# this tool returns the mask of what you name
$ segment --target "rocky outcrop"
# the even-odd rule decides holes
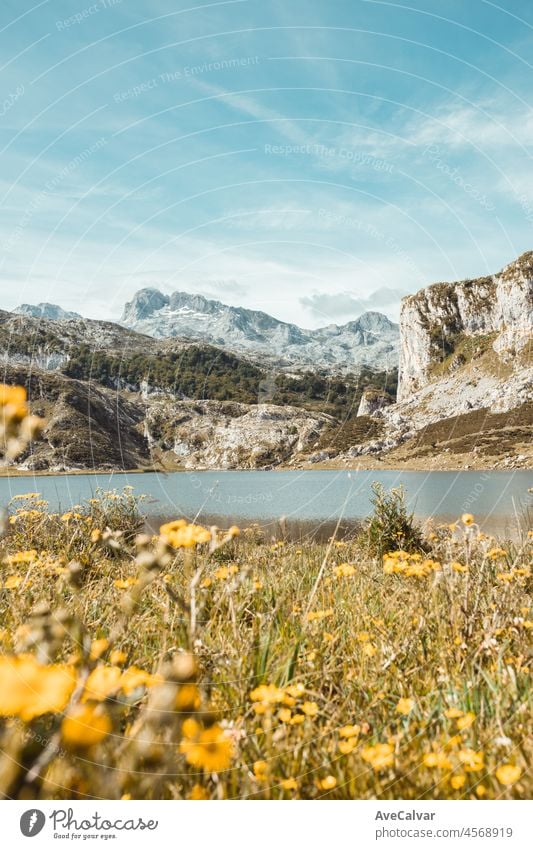
[[[389,394],[383,391],[374,389],[368,389],[363,392],[357,413],[357,417],[366,416],[373,416],[377,414],[382,410],[392,404],[393,400]]]
[[[504,361],[513,357],[531,342],[533,327],[533,251],[523,255],[494,276],[448,284],[435,284],[403,299],[400,320],[400,365],[398,401],[405,401],[437,376],[441,376],[445,369],[437,367],[444,365],[448,373],[458,369],[470,359],[481,356],[488,346]]]
[[[9,383],[27,386],[32,412],[46,419],[47,424],[42,437],[16,463],[21,470],[58,472],[86,469],[108,469],[123,470],[155,468],[170,470],[178,468],[197,469],[257,469],[292,463],[301,455],[316,448],[322,431],[334,421],[331,416],[289,406],[215,401],[182,401],[163,391],[144,393],[115,390],[53,372],[41,370],[33,362],[30,367],[23,365],[4,367],[2,378]]]
[[[292,407],[282,407],[270,404],[248,405],[231,402],[205,401],[189,401],[173,402],[161,400],[152,403],[146,410],[145,433],[155,456],[164,463],[173,462],[190,469],[246,469],[263,468],[291,462],[300,454],[313,448],[325,427],[333,422],[332,417]]]

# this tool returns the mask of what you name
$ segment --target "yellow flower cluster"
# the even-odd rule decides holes
[[[518,781],[523,771],[518,766],[507,763],[508,764],[503,764],[496,769],[495,773],[496,777],[501,784],[505,786],[510,786]]]
[[[349,577],[353,576],[356,572],[356,568],[351,564],[343,563],[333,567],[334,576],[338,578]]]
[[[214,576],[217,580],[224,581],[233,575],[237,574],[239,570],[237,565],[231,564],[232,565],[219,567],[214,573]]]
[[[357,745],[360,732],[361,732],[361,726],[357,724],[355,725],[347,725],[340,728],[338,733],[340,738],[338,745],[339,752],[344,755],[351,754]]]
[[[519,567],[511,569],[509,572],[501,572],[497,573],[496,577],[499,582],[504,583],[510,583],[516,580],[519,580],[523,578],[529,578],[531,574],[531,571],[529,567]]]
[[[383,560],[383,570],[385,574],[400,574],[409,577],[426,577],[433,572],[442,569],[441,564],[437,561],[429,559],[424,559],[421,554],[413,553],[414,554],[401,550],[385,553]]]
[[[9,556],[4,559],[4,562],[9,565],[26,564],[30,563],[36,560],[38,555],[36,549],[31,549],[33,550],[20,551],[13,555]]]
[[[314,719],[320,711],[316,702],[304,699],[305,691],[303,684],[297,683],[286,687],[282,689],[273,684],[263,684],[251,691],[250,700],[254,703],[253,708],[256,715],[271,714],[275,705],[283,705],[277,714],[277,718],[282,724],[295,726],[300,725],[308,718]]]
[[[211,773],[217,773],[229,768],[234,752],[234,747],[231,739],[223,728],[217,722],[205,729],[196,719],[189,717],[183,723],[182,728],[183,738],[180,743],[180,752],[185,755],[187,762],[192,766]]]
[[[27,655],[0,657],[0,716],[9,717],[16,717],[28,722],[44,714],[62,711],[66,706],[76,684],[76,673],[73,668],[65,665],[45,665],[38,662],[33,656]]]
[[[2,408],[2,414],[3,418],[21,421],[28,415],[27,398],[26,390],[20,386],[9,386],[4,384],[0,384],[0,408]]]
[[[160,527],[160,537],[164,543],[175,549],[184,548],[192,548],[198,545],[206,543],[211,540],[211,532],[202,526],[194,524],[190,524],[184,519],[179,519],[165,524]]]
[[[392,745],[388,743],[379,743],[374,745],[364,747],[361,753],[362,759],[369,764],[376,771],[380,771],[394,765],[394,750]]]
[[[327,609],[309,612],[306,617],[307,621],[310,622],[320,621],[326,618],[333,616],[333,608],[329,608]]]
[[[163,682],[162,676],[149,673],[134,666],[128,668],[124,670],[116,666],[99,665],[89,674],[82,697],[82,701],[103,701],[120,690],[127,695],[140,687],[152,687]]]

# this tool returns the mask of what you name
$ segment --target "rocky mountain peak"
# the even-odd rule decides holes
[[[34,318],[41,318],[55,320],[75,320],[83,318],[79,313],[67,311],[57,305],[44,302],[33,305],[29,304],[22,304],[12,311],[16,314]]]
[[[126,303],[121,321],[122,323],[127,324],[130,322],[143,320],[148,318],[154,313],[162,309],[169,304],[169,298],[155,288],[146,287],[138,291],[130,302]]]
[[[394,332],[398,332],[398,325],[393,322],[381,313],[374,311],[366,311],[354,322],[349,323],[358,326],[361,331],[379,334]]]

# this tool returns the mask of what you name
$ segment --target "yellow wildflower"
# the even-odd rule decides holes
[[[444,712],[444,716],[449,719],[455,719],[459,717],[463,716],[463,711],[459,710],[458,708],[453,707],[446,709]]]
[[[337,578],[348,577],[353,576],[356,572],[356,568],[352,564],[344,563],[334,567],[333,570],[334,573]]]
[[[410,698],[400,698],[396,706],[396,712],[406,716],[410,714],[415,704],[414,700]]]
[[[473,712],[468,712],[463,716],[458,718],[456,723],[458,730],[465,730],[471,727],[475,721],[476,717]]]
[[[429,768],[448,769],[452,769],[452,763],[444,752],[430,752],[425,755],[423,759],[424,765]]]
[[[43,714],[62,711],[67,704],[76,682],[76,672],[66,665],[44,665],[37,662],[32,656],[24,655],[18,657],[0,656],[0,716],[16,716],[27,722]]]
[[[140,687],[149,687],[156,686],[163,683],[163,679],[161,675],[157,674],[151,674],[135,666],[131,666],[123,672],[120,681],[120,689],[127,695]]]
[[[461,520],[465,526],[471,526],[474,522],[474,516],[470,513],[463,513],[461,517]]]
[[[30,563],[37,559],[37,550],[29,550],[27,551],[21,551],[9,556],[5,558],[5,562],[10,565],[15,565],[23,563]]]
[[[109,640],[105,638],[101,638],[93,641],[91,645],[90,654],[90,659],[95,660],[99,659],[105,652],[109,646]]]
[[[24,579],[20,576],[11,576],[6,579],[4,585],[4,589],[15,589],[19,587],[22,583]]]
[[[125,579],[118,579],[114,580],[114,586],[119,589],[128,589],[132,586],[136,585],[138,582],[138,580],[132,577]]]
[[[185,737],[180,743],[180,750],[185,756],[188,763],[197,768],[201,768],[208,772],[219,772],[229,768],[233,755],[233,743],[224,730],[216,723],[209,728],[201,730],[192,737]]]
[[[450,782],[452,788],[456,790],[461,789],[464,785],[466,781],[466,776],[462,774],[458,774],[451,777]]]
[[[339,736],[345,739],[349,739],[355,737],[359,735],[361,729],[359,725],[347,725],[339,728]]]
[[[321,779],[317,779],[316,785],[319,790],[324,790],[328,791],[334,789],[338,783],[336,779],[333,775],[329,775]]]
[[[88,675],[83,698],[86,701],[102,701],[118,691],[120,687],[122,676],[122,671],[119,667],[99,665]]]
[[[297,790],[299,786],[297,780],[293,777],[281,780],[280,783],[282,789],[288,791]]]
[[[267,706],[282,702],[284,697],[284,691],[272,684],[267,685],[261,685],[253,690],[250,694],[251,701],[260,703],[265,706]]]
[[[9,386],[4,384],[0,384],[0,405],[2,418],[7,419],[15,419],[20,421],[28,415],[27,398],[26,390],[20,386]]]
[[[197,686],[191,683],[186,683],[180,687],[176,696],[175,707],[178,712],[191,712],[199,710],[201,706],[201,700],[200,693]]]
[[[209,796],[208,791],[201,785],[197,783],[192,788],[188,796],[188,800],[208,800]]]
[[[268,782],[269,766],[266,760],[257,760],[253,765],[253,771],[255,779],[259,782]]]
[[[194,524],[189,524],[183,519],[164,524],[160,528],[160,534],[161,538],[166,544],[175,549],[182,548],[189,548],[211,541],[211,532],[202,526]]]
[[[508,763],[500,766],[496,769],[495,775],[499,782],[505,786],[510,786],[520,779],[521,773],[520,767]]]
[[[338,747],[340,752],[345,755],[350,754],[354,750],[357,745],[357,738],[350,738],[352,739],[339,740]]]
[[[309,612],[306,617],[308,622],[318,621],[332,616],[333,614],[333,608],[327,608],[329,609]]]
[[[290,685],[285,688],[285,693],[293,698],[298,698],[302,696],[305,692],[305,688],[303,684],[299,683]]]
[[[460,751],[458,755],[461,762],[464,766],[466,772],[476,772],[481,771],[484,767],[484,756],[483,752],[477,752],[468,748]]]
[[[362,751],[361,756],[363,760],[371,765],[374,770],[379,771],[393,765],[394,761],[393,747],[389,744],[385,743],[380,743],[372,746],[366,746]]]
[[[110,717],[101,705],[85,703],[72,707],[64,718],[61,725],[61,736],[63,744],[69,748],[76,749],[87,749],[101,742],[112,731],[112,725]]]

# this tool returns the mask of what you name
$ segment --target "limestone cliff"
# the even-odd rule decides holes
[[[533,252],[527,252],[493,276],[453,283],[434,284],[403,300],[400,321],[400,369],[398,401],[405,401],[433,379],[462,366],[468,359],[481,355],[489,348],[504,362],[510,360],[530,343],[533,330]]]

